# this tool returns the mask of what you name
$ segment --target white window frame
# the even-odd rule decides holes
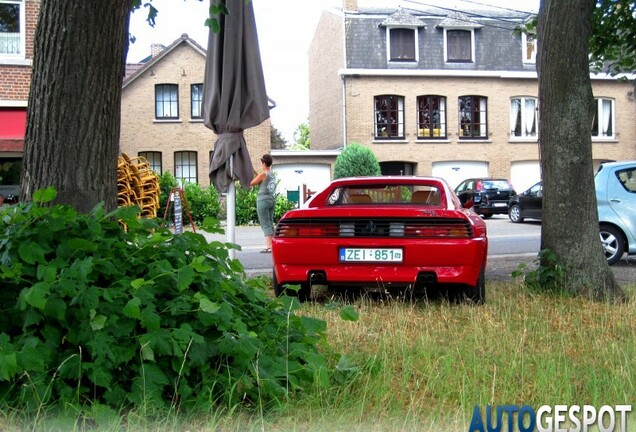
[[[183,150],[174,152],[175,177],[180,185],[185,185],[186,182],[194,183],[198,183],[198,153],[195,151]],[[183,160],[186,155],[187,157],[187,161]],[[192,163],[192,157],[194,157],[194,163]]]
[[[592,133],[592,141],[601,141],[609,139],[616,139],[615,106],[615,99],[599,97],[594,99],[595,106],[595,114],[599,116],[598,122],[599,126],[599,133],[596,134]],[[603,130],[607,131],[607,127],[611,127],[611,134],[606,134]],[[607,114],[608,109],[611,111]],[[590,125],[591,130],[593,125]]]
[[[510,140],[536,140],[538,137],[538,114],[537,110],[538,104],[538,98],[527,96],[515,96],[510,99]],[[517,111],[513,111],[514,101],[519,101],[519,108],[521,115],[522,134],[519,136],[514,135],[514,130],[516,125]],[[528,133],[528,123],[530,114],[532,116],[534,124],[534,133]],[[533,103],[533,109],[528,105],[531,100]]]
[[[537,38],[535,33],[531,33],[531,41],[528,40],[528,34],[524,32],[525,33],[521,33],[522,62],[532,64],[536,63],[537,45]],[[528,55],[528,49],[530,42],[532,45],[532,51],[529,58]]]
[[[444,27],[444,39],[443,43],[444,57],[444,62],[453,64],[460,63],[474,63],[476,58],[475,45],[475,33],[474,28],[458,27]],[[471,58],[469,62],[448,61],[448,50],[447,31],[454,31],[458,30],[470,32],[471,42]]]
[[[191,119],[196,120],[202,120],[203,118],[202,108],[203,90],[203,83],[194,83],[190,85],[190,103],[191,101],[190,113]],[[200,87],[200,91],[199,95],[198,95],[200,99],[196,100],[194,98],[194,93],[195,93],[194,89]],[[195,115],[195,111],[198,111],[198,115]]]
[[[144,157],[148,162],[151,168],[157,175],[162,176],[162,152],[158,151],[139,151],[137,156]]]
[[[15,4],[19,5],[19,34],[20,40],[19,53],[14,54],[0,52],[0,64],[10,64],[12,60],[25,60],[26,56],[26,13],[25,11],[26,7],[25,0],[0,0],[0,3],[5,4]]]
[[[387,62],[402,63],[415,63],[419,62],[419,30],[417,26],[386,26],[386,48]],[[391,41],[390,36],[391,30],[395,30],[395,29],[414,30],[414,47],[415,51],[414,60],[400,61],[392,60],[391,55]]]

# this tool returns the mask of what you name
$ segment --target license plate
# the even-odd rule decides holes
[[[400,248],[340,248],[340,252],[339,254],[341,262],[402,262],[403,258],[403,250]]]
[[[507,205],[506,203],[494,203],[494,206],[497,207],[503,207]]]

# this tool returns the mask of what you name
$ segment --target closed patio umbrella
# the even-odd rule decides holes
[[[249,153],[243,133],[245,129],[258,125],[269,117],[269,110],[266,92],[253,7],[252,3],[244,0],[226,0],[226,6],[229,13],[218,15],[220,32],[209,31],[208,49],[204,79],[202,109],[205,125],[218,134],[210,164],[210,182],[219,192],[227,193],[227,240],[234,243],[235,213],[235,192],[234,183],[237,179],[243,188],[248,189],[254,172]]]

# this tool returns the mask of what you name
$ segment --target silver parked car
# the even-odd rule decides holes
[[[607,162],[600,166],[595,176],[595,185],[600,226],[600,236],[608,263],[612,265],[622,258],[625,253],[636,254],[636,161]]]

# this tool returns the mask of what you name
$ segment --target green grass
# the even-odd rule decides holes
[[[207,430],[240,431],[467,431],[474,406],[514,404],[533,406],[564,404],[596,405],[634,404],[636,398],[636,285],[626,289],[632,301],[618,305],[598,303],[582,299],[530,294],[514,283],[489,283],[487,287],[488,300],[484,306],[472,306],[439,301],[413,303],[375,300],[365,297],[353,303],[361,315],[357,322],[340,320],[337,309],[320,302],[306,304],[300,312],[327,320],[330,346],[349,360],[342,363],[349,372],[349,378],[327,390],[318,389],[293,396],[287,403],[263,413],[222,412],[191,414],[169,413],[163,418],[135,412],[116,418],[105,416],[101,423],[93,420],[86,425],[71,413],[68,422],[58,429],[51,413],[43,413],[42,419],[22,419],[18,413],[6,412],[0,419],[0,430],[131,430],[202,431]],[[631,414],[630,423],[636,422],[636,415]]]

